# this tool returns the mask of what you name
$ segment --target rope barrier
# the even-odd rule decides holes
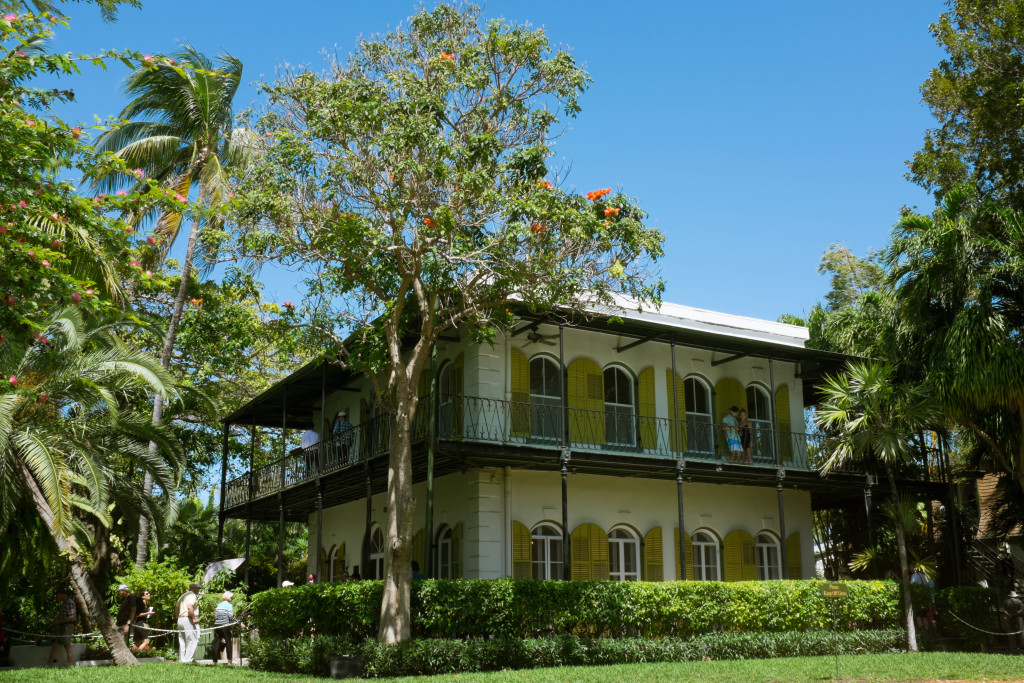
[[[62,634],[40,634],[21,631],[5,627],[3,632],[18,634],[22,636],[26,636],[37,639],[45,638],[52,639],[65,636]],[[70,638],[103,638],[102,634],[95,632],[87,634],[70,634]]]
[[[242,622],[238,621],[234,621],[227,624],[204,628],[197,629],[200,633],[207,632],[212,632],[217,629],[241,624]],[[180,628],[172,629],[158,629],[146,626],[146,629],[151,632],[158,632],[162,634],[180,633],[184,632]]]
[[[24,637],[15,639],[23,640],[27,637],[34,639],[55,639],[60,637],[64,637],[63,634],[42,634],[27,632],[9,628],[5,628],[3,632],[20,635]],[[169,634],[178,634],[183,633],[182,629],[159,629],[148,626],[141,626],[149,633],[157,633],[156,637],[162,637]],[[217,629],[241,624],[243,622],[238,621],[234,621],[228,624],[204,628],[196,629],[200,634],[206,632],[212,632]],[[96,632],[85,634],[71,634],[70,638],[87,639],[92,639],[103,638],[103,634]]]
[[[949,610],[949,613],[960,622],[973,629],[980,632],[992,635],[1018,635],[1024,633],[1024,630],[1020,630],[1013,632],[996,632],[985,630],[968,623],[951,610]]]

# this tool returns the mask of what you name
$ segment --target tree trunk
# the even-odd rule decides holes
[[[897,514],[895,526],[898,544],[898,551],[901,576],[902,594],[904,606],[907,635],[907,647],[909,652],[917,652],[916,631],[914,622],[913,607],[911,596],[911,585],[905,533],[900,515]],[[894,505],[898,505],[899,501],[894,472],[890,464],[885,463],[886,470]]]
[[[393,644],[407,641],[411,635],[411,608],[410,599],[412,575],[411,558],[415,505],[412,484],[411,449],[411,428],[416,408],[417,396],[409,389],[410,383],[403,379],[396,389],[396,403],[391,425],[387,502],[388,508],[385,560],[385,571],[378,640],[383,643]]]
[[[116,665],[137,665],[138,662],[126,644],[122,632],[118,630],[100,594],[81,560],[71,539],[56,528],[54,515],[45,497],[40,490],[30,470],[20,458],[14,458],[37,512],[48,528],[59,550],[69,557],[72,578],[75,588],[79,591],[88,610],[111,652]]]
[[[73,596],[78,610],[78,615],[82,620],[83,627],[86,632],[91,632],[93,628],[91,617],[91,611],[81,591],[76,583],[72,582],[71,588],[73,592]]]
[[[182,266],[182,278],[174,304],[161,357],[161,365],[165,370],[169,370],[177,333],[182,315],[193,264],[194,255],[200,224],[198,218],[193,221],[189,236],[185,257]],[[140,568],[146,563],[148,556],[149,528],[149,519],[144,514],[140,515],[136,554],[136,567]],[[162,422],[163,408],[163,398],[157,394],[154,398],[152,423],[158,426]],[[151,472],[147,471],[144,477],[143,494],[147,497],[151,496],[154,482]],[[150,459],[158,458],[158,445],[150,441],[149,446]]]

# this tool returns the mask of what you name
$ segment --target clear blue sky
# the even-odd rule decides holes
[[[483,2],[485,14],[544,27],[555,44],[568,48],[595,80],[582,102],[583,111],[557,143],[555,163],[572,167],[568,183],[584,190],[616,185],[635,197],[668,239],[661,272],[667,281],[666,301],[770,319],[784,313],[804,314],[827,290],[827,280],[815,270],[829,244],[842,241],[860,254],[884,246],[901,205],[931,210],[931,197],[904,179],[904,163],[919,146],[932,119],[920,101],[919,86],[942,55],[927,29],[946,6],[939,0],[840,3],[815,0],[776,2],[580,2],[565,0]],[[419,7],[410,1],[303,2],[145,1],[141,10],[125,9],[116,24],[104,24],[92,5],[67,4],[73,27],[54,40],[53,51],[93,52],[105,48],[132,48],[151,53],[170,52],[183,39],[207,53],[229,52],[244,61],[246,84],[236,101],[238,109],[257,103],[253,81],[272,77],[279,64],[323,66],[322,49],[335,47],[347,55],[357,38],[392,29]],[[115,65],[107,74],[90,69],[73,84],[79,101],[61,114],[67,119],[91,122],[93,115],[116,115],[125,103],[118,87],[126,69]],[[267,274],[266,296],[277,302],[297,298],[291,278]]]

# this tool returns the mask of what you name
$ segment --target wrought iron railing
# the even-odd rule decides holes
[[[564,442],[575,451],[638,456],[770,468],[818,471],[824,461],[824,446],[820,436],[786,431],[775,432],[762,423],[735,429],[699,420],[640,416],[627,411],[592,410],[473,397],[453,396],[439,404],[436,437],[441,441],[512,445],[559,450]],[[295,449],[287,455],[254,470],[252,480],[252,499],[257,499],[353,465],[386,456],[390,451],[390,418],[385,413],[304,449]],[[250,500],[248,473],[227,483],[224,503],[230,508]],[[428,425],[427,400],[423,400],[412,427],[412,443],[425,439]],[[731,435],[740,441],[740,451],[732,451],[727,443]]]

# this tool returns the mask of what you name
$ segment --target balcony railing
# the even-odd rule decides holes
[[[773,430],[766,423],[752,423],[746,431],[738,429],[733,433],[741,442],[742,451],[732,454],[727,443],[727,428],[706,421],[639,416],[631,412],[611,410],[602,411],[470,397],[452,396],[438,405],[437,439],[441,441],[523,446],[557,451],[563,446],[563,433],[568,446],[575,451],[705,462],[720,465],[733,464],[764,468],[784,468],[807,471],[819,469],[824,459],[821,439],[817,435]],[[386,413],[304,449],[298,449],[253,471],[251,499],[258,499],[299,484],[359,463],[389,455],[391,421]],[[226,507],[241,505],[250,500],[247,474],[228,482],[225,493]],[[427,434],[427,400],[423,400],[412,429],[412,443],[423,441]]]

